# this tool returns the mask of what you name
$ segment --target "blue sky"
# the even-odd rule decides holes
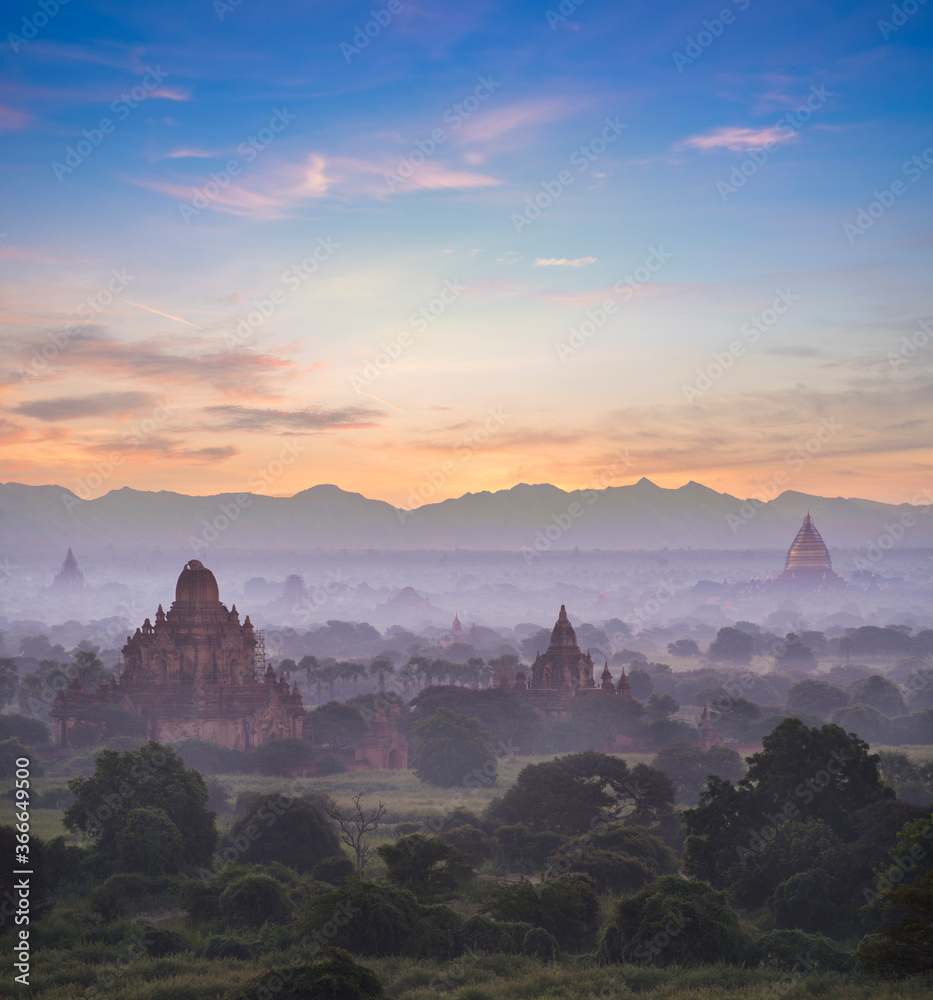
[[[202,493],[242,490],[289,445],[297,456],[272,477],[268,492],[286,494],[325,481],[404,505],[527,481],[578,487],[648,478],[670,487],[694,479],[740,496],[765,496],[773,487],[905,501],[930,484],[930,236],[933,183],[929,8],[866,3],[555,4],[273,4],[255,0],[128,5],[48,1],[8,4],[2,17],[6,51],[0,96],[2,312],[5,365],[0,430],[5,480],[60,483],[95,495],[120,486]]]

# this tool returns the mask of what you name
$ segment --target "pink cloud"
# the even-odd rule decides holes
[[[31,117],[29,114],[19,111],[4,105],[0,105],[0,131],[13,131],[25,128]]]
[[[676,145],[674,150],[698,149],[705,152],[726,149],[734,151],[744,151],[762,148],[770,144],[796,141],[798,133],[776,126],[758,129],[733,127],[722,127],[701,135],[691,136]]]
[[[536,99],[512,104],[502,107],[495,107],[495,93],[488,100],[488,107],[482,107],[469,118],[459,133],[460,141],[468,143],[491,141],[518,128],[548,123],[567,116],[580,108],[580,102],[565,98]]]

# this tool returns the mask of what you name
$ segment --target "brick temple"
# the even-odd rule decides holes
[[[512,686],[513,690],[530,698],[538,710],[545,714],[565,714],[570,699],[593,695],[611,695],[632,701],[630,687],[623,667],[619,683],[615,684],[606,662],[598,686],[594,678],[594,663],[589,649],[585,654],[579,647],[575,631],[562,604],[550,638],[549,646],[544,653],[538,652],[532,665],[530,683],[523,667],[519,668]]]
[[[305,714],[297,684],[292,691],[283,677],[278,679],[270,666],[266,668],[262,634],[254,629],[248,615],[241,624],[235,604],[229,611],[220,601],[218,585],[213,573],[197,560],[187,562],[177,581],[175,599],[167,614],[159,604],[154,624],[147,618],[123,648],[124,668],[119,678],[98,686],[96,692],[85,692],[76,678],[67,689],[60,688],[51,710],[57,746],[68,747],[68,731],[100,706],[116,706],[146,719],[147,737],[164,743],[186,738],[206,739],[233,749],[248,750],[275,738],[302,737]]]

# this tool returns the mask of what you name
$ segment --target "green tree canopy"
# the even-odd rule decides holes
[[[379,846],[377,852],[386,864],[388,880],[412,892],[421,903],[437,902],[448,899],[455,895],[463,888],[473,875],[473,867],[466,855],[445,841],[435,837],[417,833],[399,838],[396,842]]]
[[[619,900],[615,905],[612,917],[601,938],[598,954],[600,960],[607,963],[655,964],[665,966],[674,964],[691,965],[719,962],[742,965],[754,958],[754,944],[742,927],[724,892],[717,892],[704,882],[691,882],[675,876],[666,876],[633,896]]]
[[[415,738],[412,767],[421,781],[445,787],[467,786],[472,787],[487,787],[495,784],[498,773],[497,761],[487,733],[476,718],[470,718],[442,706],[431,717],[418,720],[411,729]]]
[[[229,835],[221,845],[219,863],[224,864],[228,844],[242,863],[264,863],[279,862],[301,873],[308,872],[321,860],[341,853],[340,843],[333,823],[314,800],[304,797],[295,797],[281,793],[255,795],[247,800],[243,816],[234,823]],[[218,859],[213,862],[216,869]]]
[[[725,627],[719,629],[716,637],[709,646],[708,655],[711,660],[739,665],[749,664],[753,655],[754,641],[752,636],[745,632],[731,627]]]
[[[642,764],[630,770],[622,758],[590,751],[558,758],[553,761],[527,766],[521,771],[516,782],[501,799],[491,803],[488,812],[489,818],[501,824],[523,823],[535,830],[547,830],[574,835],[590,830],[600,821],[617,820],[625,815],[653,821],[670,811],[675,791],[670,779],[660,771]]]
[[[67,829],[94,838],[96,850],[106,859],[119,860],[118,839],[127,827],[132,811],[145,808],[160,809],[179,832],[186,861],[193,865],[206,863],[218,841],[213,814],[207,807],[209,793],[202,774],[186,767],[180,757],[169,747],[151,741],[138,749],[124,752],[104,750],[97,756],[93,776],[73,778],[68,784],[76,800],[65,812],[63,822]]]
[[[786,700],[786,708],[789,714],[810,713],[818,715],[825,720],[834,709],[843,707],[849,703],[849,696],[846,691],[825,681],[808,678],[797,682],[789,689]]]
[[[730,884],[743,866],[755,865],[766,845],[783,825],[798,819],[820,820],[842,841],[855,839],[851,815],[877,801],[893,799],[893,792],[880,777],[877,760],[863,740],[833,724],[810,729],[798,719],[786,719],[763,739],[763,750],[749,758],[749,770],[736,786],[717,778],[710,779],[697,807],[684,813],[688,831],[684,863],[689,872],[718,886]]]

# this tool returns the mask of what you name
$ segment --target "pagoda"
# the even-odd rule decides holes
[[[187,562],[176,583],[175,600],[166,614],[160,604],[153,624],[148,617],[122,649],[124,664],[122,675],[86,693],[76,678],[66,690],[60,687],[51,711],[58,747],[68,747],[68,730],[87,719],[96,717],[100,706],[115,706],[145,719],[147,737],[164,743],[193,737],[244,751],[276,738],[303,736],[304,710],[297,684],[292,691],[283,677],[277,678],[271,666],[266,667],[263,634],[255,630],[248,615],[241,624],[235,604],[230,610],[219,601],[219,589],[214,574],[196,559]]]
[[[787,553],[784,571],[775,579],[780,583],[801,583],[811,587],[815,585],[820,589],[844,586],[841,576],[833,571],[830,555],[808,512]]]
[[[71,548],[68,548],[66,557],[59,572],[55,577],[52,586],[55,591],[77,592],[85,589],[86,585],[84,576],[78,565]]]

